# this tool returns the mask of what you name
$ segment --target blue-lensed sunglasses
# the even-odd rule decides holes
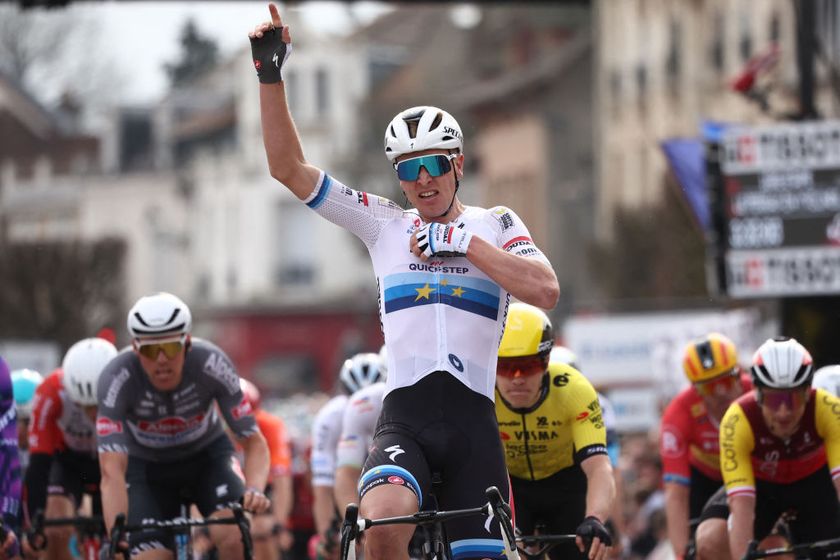
[[[406,181],[416,181],[419,175],[421,168],[425,168],[428,174],[433,177],[441,176],[449,172],[452,168],[450,161],[458,155],[456,154],[445,155],[443,154],[434,154],[421,156],[400,161],[394,165],[399,179]]]

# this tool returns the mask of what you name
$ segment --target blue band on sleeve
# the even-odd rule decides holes
[[[671,482],[687,486],[690,486],[690,478],[680,475],[672,473],[666,473],[663,477],[663,482]]]
[[[309,208],[316,209],[324,202],[332,186],[332,179],[325,173],[323,179],[316,195],[312,200],[306,203]]]

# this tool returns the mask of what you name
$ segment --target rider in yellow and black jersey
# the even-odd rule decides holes
[[[532,534],[538,524],[545,526],[544,532],[551,534],[577,533],[579,548],[558,546],[550,553],[551,558],[584,558],[580,551],[591,541],[594,560],[606,558],[612,539],[603,522],[609,516],[615,494],[615,484],[606,446],[606,432],[596,392],[586,378],[572,367],[561,363],[548,363],[553,341],[553,331],[548,317],[537,308],[521,303],[511,304],[499,351],[496,384],[496,413],[512,486],[517,527],[525,534]]]
[[[505,449],[507,465],[511,476],[531,481],[544,479],[579,464],[588,457],[606,453],[606,432],[597,395],[591,384],[580,372],[568,365],[560,363],[549,363],[547,375],[542,376],[538,401],[529,408],[513,408],[497,390],[496,411],[500,433]]]

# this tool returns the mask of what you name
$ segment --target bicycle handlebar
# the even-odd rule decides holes
[[[121,513],[117,515],[111,531],[109,549],[109,558],[115,558],[117,553],[121,552],[127,560],[129,559],[129,551],[117,550],[119,543],[124,539],[126,534],[133,531],[162,530],[168,532],[182,532],[194,527],[202,527],[212,525],[237,525],[241,534],[245,560],[251,560],[253,553],[253,545],[250,532],[250,523],[240,502],[233,502],[228,505],[234,515],[230,517],[214,518],[190,518],[182,517],[166,520],[145,521],[138,525],[127,525],[125,514]]]
[[[834,538],[808,543],[803,543],[791,546],[774,548],[765,550],[758,550],[758,541],[753,540],[749,543],[747,551],[742,560],[757,560],[763,558],[788,554],[793,554],[798,558],[801,553],[820,551],[831,551],[840,550],[840,538]]]
[[[577,537],[575,534],[564,534],[560,535],[530,535],[517,537],[515,542],[521,543],[524,547],[541,545],[536,552],[531,553],[519,547],[519,551],[529,559],[539,559],[557,544],[569,542],[574,542]]]
[[[371,527],[383,525],[396,524],[430,525],[458,518],[477,515],[492,516],[499,518],[506,557],[510,560],[519,560],[512,527],[510,521],[510,509],[495,486],[491,486],[485,492],[488,502],[482,506],[473,508],[445,511],[420,511],[410,515],[377,519],[359,518],[358,504],[348,504],[341,530],[340,559],[345,560],[355,560],[355,548],[352,544],[360,534]]]

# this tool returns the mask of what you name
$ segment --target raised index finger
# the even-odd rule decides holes
[[[272,23],[276,29],[282,29],[282,21],[278,10],[275,4],[271,3],[269,5],[269,9],[271,17]]]

